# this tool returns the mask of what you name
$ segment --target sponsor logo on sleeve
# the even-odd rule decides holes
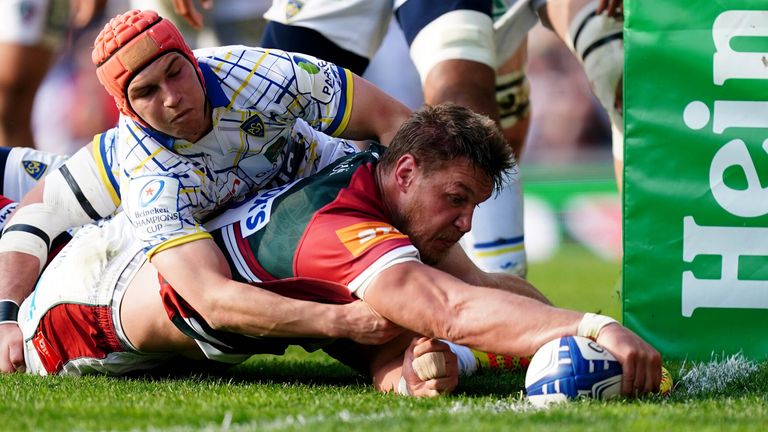
[[[323,104],[329,104],[339,91],[340,81],[335,66],[325,61],[318,60],[315,62],[303,57],[294,55],[292,58],[294,63],[307,74],[296,71],[296,84],[299,92],[304,93],[309,92],[313,99]]]
[[[384,241],[398,239],[407,239],[407,236],[398,231],[397,229],[387,223],[370,221],[356,224],[342,228],[335,232],[342,243],[350,252],[355,257],[359,256],[374,246]]]
[[[145,240],[178,231],[182,228],[182,219],[178,210],[179,188],[179,183],[177,179],[162,177],[149,176],[141,178],[133,179],[129,186],[131,203],[129,211],[132,223],[141,239]]]
[[[161,195],[165,189],[166,179],[156,179],[150,181],[143,186],[140,191],[139,196],[139,205],[142,207],[146,207],[151,204],[155,202]]]
[[[48,165],[39,161],[27,160],[23,160],[22,164],[24,171],[34,179],[39,180],[44,174],[47,171]]]
[[[293,59],[294,63],[300,68],[310,74],[314,75],[320,72],[320,68],[308,59],[294,54]]]

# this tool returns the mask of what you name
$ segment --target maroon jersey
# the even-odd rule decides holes
[[[227,257],[234,279],[256,285],[288,297],[330,303],[352,302],[355,296],[361,298],[369,284],[382,270],[401,262],[418,260],[418,253],[407,236],[396,229],[390,222],[375,181],[376,153],[364,152],[340,160],[315,175],[274,189],[262,191],[212,220],[207,227]],[[184,333],[196,339],[209,357],[236,355],[231,361],[239,361],[236,354],[281,353],[288,344],[297,343],[306,346],[307,339],[257,338],[214,330],[165,282],[161,290],[166,308],[171,319]]]

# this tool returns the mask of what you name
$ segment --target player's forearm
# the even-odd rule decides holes
[[[20,305],[25,298],[30,295],[34,288],[38,276],[39,262],[38,258],[28,254],[17,252],[0,253],[0,299],[10,299]]]
[[[537,300],[499,290],[489,290],[462,301],[462,306],[456,315],[448,318],[447,339],[461,345],[466,345],[482,351],[502,353],[519,356],[531,355],[546,342],[561,336],[577,334],[578,326],[583,314],[578,312],[555,308]]]
[[[527,281],[517,276],[506,273],[489,273],[482,270],[475,265],[469,258],[460,246],[455,245],[441,262],[433,267],[455,277],[462,281],[471,285],[502,289],[520,295],[535,299],[547,304],[552,304],[542,293]]]
[[[230,281],[226,290],[217,290],[220,295],[210,296],[200,312],[211,326],[216,329],[256,336],[283,337],[317,337],[336,338],[345,336],[345,319],[342,306],[317,303],[287,298],[259,288],[233,281]]]
[[[380,313],[397,324],[418,333],[447,340],[483,351],[520,356],[532,354],[539,346],[556,337],[576,333],[583,314],[552,307],[539,301],[502,290],[470,286],[444,273],[419,264],[406,264],[396,265],[381,273],[367,290],[365,300]]]

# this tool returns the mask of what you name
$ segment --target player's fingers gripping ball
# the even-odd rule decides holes
[[[412,365],[415,373],[422,381],[426,381],[437,378],[441,378],[446,376],[446,359],[444,353],[439,351],[437,352],[428,352],[418,357],[414,358]]]
[[[659,391],[659,394],[664,395],[669,395],[673,387],[673,380],[670,374],[666,368],[662,367],[662,373]]]

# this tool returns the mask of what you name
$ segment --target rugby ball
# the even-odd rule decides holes
[[[545,406],[551,403],[561,402],[580,397],[588,397],[603,400],[617,396],[621,393],[622,373],[621,365],[614,356],[591,339],[577,336],[565,336],[549,342],[542,346],[532,358],[526,374],[525,385],[528,399],[536,406]]]

